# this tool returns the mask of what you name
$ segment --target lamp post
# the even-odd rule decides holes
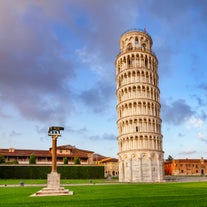
[[[60,135],[61,137],[60,131],[65,129],[63,128],[65,127],[61,127],[53,126],[49,128],[48,135],[52,137],[52,171],[50,172],[54,173],[52,172],[57,172],[57,163],[56,165],[57,161],[57,140]]]

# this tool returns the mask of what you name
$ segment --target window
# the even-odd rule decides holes
[[[139,132],[139,128],[140,127],[136,126],[136,132]]]
[[[127,46],[128,51],[129,50],[132,50],[132,44],[130,42]]]
[[[145,50],[146,46],[144,42],[142,45],[142,49]]]

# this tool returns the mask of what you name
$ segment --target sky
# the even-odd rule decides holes
[[[50,126],[63,126],[65,129],[58,141],[58,145],[71,145],[106,156],[117,157],[118,150],[117,133],[115,66],[115,60],[119,50],[119,37],[127,30],[137,28],[146,29],[153,39],[153,49],[159,61],[159,80],[164,158],[170,155],[175,159],[184,158],[207,158],[207,36],[207,0],[74,0],[0,0],[0,148],[33,149],[41,149],[48,150],[51,146],[51,138],[47,133]]]

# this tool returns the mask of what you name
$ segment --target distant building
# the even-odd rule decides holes
[[[29,159],[31,154],[34,154],[36,158],[36,164],[51,164],[52,160],[52,155],[51,148],[48,150],[40,150],[22,149],[18,149],[10,148],[8,149],[0,149],[0,153],[4,156],[6,162],[18,161],[19,164],[29,164]],[[77,147],[69,145],[66,145],[62,146],[58,146],[57,149],[57,164],[63,164],[64,162],[64,157],[68,158],[68,164],[74,164],[74,158],[77,157],[80,159],[80,163],[83,164],[94,164],[93,161],[93,156],[94,152],[92,151],[85,150],[76,148]]]
[[[117,177],[119,174],[119,170],[118,159],[114,158],[106,157],[108,158],[105,158],[101,160],[100,160],[98,164],[104,166],[105,177]]]
[[[207,160],[205,160],[202,158],[200,159],[174,159],[171,161],[165,161],[164,164],[164,170],[166,175],[207,175]]]

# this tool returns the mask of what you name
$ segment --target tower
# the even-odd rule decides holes
[[[163,180],[163,156],[161,126],[160,110],[161,106],[159,97],[160,93],[158,86],[159,77],[158,74],[158,61],[156,56],[151,50],[153,42],[151,36],[146,31],[136,30],[137,29],[128,31],[121,35],[120,40],[120,52],[117,56],[115,63],[116,67],[116,79],[117,89],[116,93],[117,97],[117,108],[118,146],[119,168],[119,182],[159,182]]]

